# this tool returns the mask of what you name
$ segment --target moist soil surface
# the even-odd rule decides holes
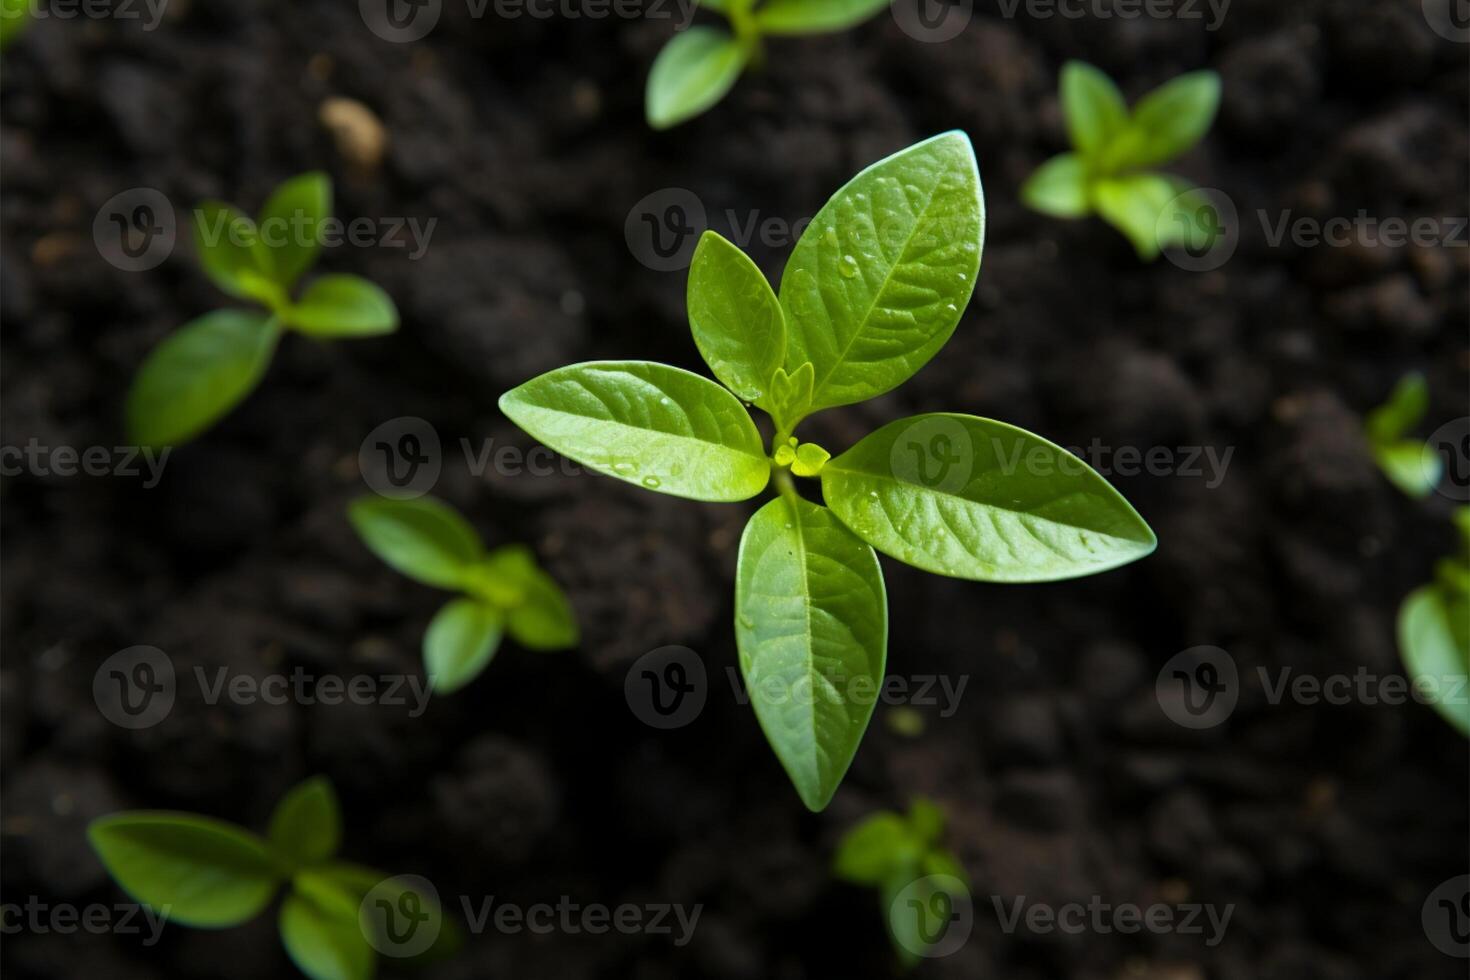
[[[226,304],[183,243],[151,271],[118,269],[94,245],[93,218],[119,192],[152,187],[180,210],[215,197],[255,209],[283,178],[317,168],[335,176],[337,216],[378,220],[384,243],[328,249],[318,269],[367,275],[385,287],[403,312],[396,335],[327,345],[287,336],[262,386],[216,429],[168,456],[160,477],[62,475],[43,461],[8,470],[3,489],[3,901],[77,907],[125,903],[84,841],[86,822],[116,809],[176,807],[263,828],[275,799],[308,774],[330,776],[347,810],[346,858],[430,879],[449,904],[701,906],[693,933],[484,930],[425,978],[878,978],[895,974],[878,896],[832,880],[834,842],[865,815],[928,795],[949,813],[948,841],[973,881],[973,931],[958,952],[919,965],[914,977],[1282,980],[1464,977],[1464,964],[1432,946],[1420,917],[1430,891],[1467,868],[1466,742],[1430,708],[1357,686],[1340,703],[1278,692],[1281,679],[1397,678],[1396,606],[1453,547],[1447,493],[1412,501],[1382,478],[1363,444],[1362,419],[1408,370],[1426,374],[1433,403],[1421,435],[1466,414],[1468,254],[1463,225],[1451,243],[1392,246],[1366,232],[1339,246],[1272,240],[1280,221],[1464,215],[1468,53],[1431,30],[1418,0],[1236,0],[1222,19],[1039,16],[984,2],[958,38],[926,44],[886,14],[842,36],[772,40],[764,66],[704,118],[662,134],[642,123],[642,79],[675,20],[474,15],[456,0],[422,41],[392,44],[371,33],[353,3],[196,0],[169,5],[155,31],[136,20],[45,20],[9,49],[0,74],[4,445],[119,447],[128,379],[151,347],[189,319]],[[810,419],[803,435],[838,452],[884,422],[920,411],[962,411],[1015,423],[1090,455],[1158,532],[1154,556],[1096,578],[1025,587],[951,581],[884,560],[892,616],[887,670],[909,693],[878,710],[843,786],[825,813],[805,811],[732,684],[735,546],[753,504],[703,505],[647,492],[546,459],[496,409],[498,394],[544,369],[591,358],[645,358],[700,369],[684,313],[684,269],[650,268],[645,224],[682,188],[777,281],[792,232],[862,165],[951,127],[971,134],[987,191],[987,242],[976,296],[942,354],[894,393]],[[365,487],[358,450],[379,425],[422,418],[441,442],[435,494],[463,510],[490,543],[527,542],[569,592],[584,630],[578,650],[538,655],[507,643],[478,681],[421,709],[407,686],[383,679],[378,703],[209,701],[218,678],[418,678],[422,630],[446,596],[400,577],[363,549],[343,514]],[[1206,272],[1138,260],[1122,236],[1097,220],[1057,222],[1020,207],[1019,183],[1065,143],[1055,78],[1068,57],[1099,64],[1133,99],[1180,72],[1210,66],[1224,76],[1223,110],[1208,140],[1170,168],[1228,196],[1240,215],[1235,253]],[[270,913],[225,932],[19,929],[0,949],[7,977],[293,977]],[[109,655],[140,644],[165,651],[178,678],[175,706],[161,723],[134,732],[108,722],[94,701],[93,675]],[[623,682],[637,657],[669,644],[693,649],[707,671],[707,704],[684,728],[657,730],[631,711]],[[1202,730],[1172,722],[1155,681],[1174,655],[1202,645],[1226,650],[1239,672],[1234,713]],[[1016,906],[1208,907],[1229,924],[1124,933],[1087,913],[1082,931],[1007,925]],[[379,162],[349,159],[318,116],[330,97],[357,99],[382,121],[389,143]],[[436,223],[421,256],[408,246],[408,221]]]

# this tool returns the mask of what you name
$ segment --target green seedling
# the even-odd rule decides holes
[[[574,647],[580,638],[573,610],[561,588],[538,566],[529,548],[513,544],[487,552],[471,525],[454,509],[433,498],[398,499],[370,496],[357,499],[349,505],[349,521],[370,550],[399,573],[426,585],[462,594],[442,607],[429,624],[423,640],[423,662],[433,690],[448,694],[466,685],[488,665],[506,631],[522,646],[540,652]]]
[[[912,967],[943,938],[957,904],[970,902],[968,877],[959,861],[940,845],[945,823],[942,811],[931,800],[915,799],[907,815],[881,811],[854,827],[840,840],[832,869],[837,879],[878,890],[892,946],[905,967]]]
[[[2,52],[31,25],[32,19],[30,12],[30,0],[0,0],[0,52]]]
[[[1398,635],[1401,656],[1408,674],[1416,689],[1424,692],[1435,709],[1463,734],[1470,738],[1470,650],[1470,505],[1456,508],[1453,519],[1458,531],[1460,549],[1456,555],[1441,559],[1436,566],[1434,581],[1416,589],[1405,598],[1398,612]]]
[[[373,869],[334,860],[342,838],[342,817],[336,795],[327,779],[318,776],[296,786],[275,807],[265,839],[231,822],[184,812],[132,810],[99,818],[88,826],[88,840],[115,881],[135,900],[152,908],[166,920],[206,930],[238,926],[258,916],[285,889],[278,915],[280,937],[293,963],[312,980],[367,980],[375,975],[378,950],[438,957],[451,952],[459,937],[433,895],[415,886],[413,879],[391,877]],[[380,905],[390,909],[415,909],[421,944],[410,948]]]
[[[194,242],[205,273],[226,294],[263,305],[265,312],[229,309],[209,313],[177,330],[149,354],[135,377],[125,405],[130,438],[139,445],[157,447],[185,443],[207,429],[254,390],[269,365],[282,332],[290,329],[319,340],[380,335],[396,331],[400,317],[386,292],[361,277],[341,274],[323,275],[308,284],[298,300],[291,299],[293,287],[319,256],[323,224],[331,218],[332,185],[328,176],[309,172],[279,186],[254,221],[228,204],[206,201],[193,214]]]
[[[1442,476],[1443,461],[1433,448],[1421,440],[1410,437],[1409,433],[1422,421],[1429,407],[1428,388],[1421,374],[1414,373],[1404,376],[1396,385],[1387,402],[1370,412],[1365,423],[1365,434],[1374,459],[1386,477],[1405,494],[1415,498],[1424,498],[1431,494]]]
[[[963,133],[951,132],[917,144],[867,168],[833,196],[802,235],[787,264],[778,297],[749,256],[711,231],[698,242],[689,273],[687,307],[695,344],[722,386],[689,371],[648,361],[599,361],[566,366],[533,379],[501,396],[503,412],[537,440],[596,471],[662,493],[704,501],[741,501],[758,495],[773,481],[780,494],[757,511],[742,534],[736,575],[735,626],[741,668],[760,724],[804,802],[812,811],[824,809],[853,758],[884,676],[889,620],[883,579],[874,549],[938,575],[993,582],[1043,582],[1111,569],[1152,552],[1156,538],[1138,514],[1102,477],[1060,447],[1008,424],[962,414],[928,414],[891,422],[837,457],[793,434],[811,412],[872,399],[907,380],[941,348],[955,329],[978,276],[985,219],[974,149]],[[768,453],[749,406],[770,414],[776,430]],[[798,494],[794,478],[819,479],[825,507]]]
[[[845,30],[867,20],[889,5],[889,0],[701,0],[699,5],[728,19],[729,29],[699,26],[680,31],[664,47],[655,60],[648,79],[645,98],[646,120],[654,129],[665,130],[708,111],[728,93],[746,67],[760,62],[765,37],[831,33]]]
[[[1061,102],[1073,151],[1056,156],[1041,166],[1022,186],[1021,197],[1031,209],[1059,218],[1080,218],[1096,213],[1130,239],[1141,259],[1151,261],[1173,243],[1195,248],[1207,247],[1220,230],[1207,223],[1210,216],[1218,217],[1206,199],[1187,180],[1150,169],[1178,157],[1200,141],[1211,126],[1220,101],[1221,79],[1214,71],[1198,71],[1175,78],[1142,98],[1130,113],[1118,88],[1104,73],[1087,64],[1072,60],[1063,67],[1060,78]]]

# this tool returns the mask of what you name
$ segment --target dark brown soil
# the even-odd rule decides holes
[[[114,269],[92,245],[92,218],[120,190],[155,187],[180,209],[211,196],[255,206],[284,177],[318,167],[336,176],[338,215],[438,219],[422,260],[393,248],[331,250],[322,268],[371,275],[397,299],[404,325],[394,337],[324,346],[289,337],[261,390],[208,436],[172,455],[156,488],[127,477],[7,475],[3,495],[3,902],[83,905],[124,901],[84,843],[85,821],[115,809],[172,806],[263,826],[275,798],[304,775],[328,774],[348,808],[347,857],[432,880],[442,895],[515,902],[703,904],[692,942],[654,935],[479,935],[431,977],[833,978],[891,975],[878,899],[829,878],[833,841],[863,815],[925,793],[942,803],[976,895],[974,935],[914,975],[1012,980],[1386,980],[1464,977],[1464,963],[1434,949],[1419,921],[1429,891],[1470,864],[1466,742],[1426,706],[1271,704],[1256,672],[1395,674],[1394,610],[1451,546],[1446,497],[1409,501],[1378,474],[1359,437],[1363,416],[1407,369],[1426,372],[1434,398],[1425,432],[1466,413],[1469,249],[1458,247],[1271,247],[1256,216],[1463,216],[1467,201],[1467,46],[1436,37],[1415,0],[1236,0],[1217,33],[1192,20],[1005,17],[988,1],[955,41],[921,44],[885,15],[846,35],[773,43],[766,68],[694,124],[656,135],[642,124],[642,81],[670,21],[471,18],[458,0],[424,41],[393,45],[368,32],[354,3],[177,0],[155,32],[128,21],[47,20],[8,51],[0,74],[4,445],[117,446],[127,380],[152,344],[190,318],[224,304],[184,248],[149,273]],[[889,418],[940,408],[1005,419],[1072,445],[1233,449],[1219,485],[1180,474],[1115,478],[1161,539],[1149,560],[1091,580],[1020,588],[947,581],[885,560],[891,607],[890,673],[970,678],[952,717],[926,707],[922,736],[896,735],[881,706],[842,790],[825,814],[807,814],[729,684],[734,549],[750,505],[699,506],[586,475],[474,474],[458,444],[528,445],[495,409],[499,392],[550,366],[597,357],[650,358],[698,368],[683,312],[684,273],[646,269],[623,241],[629,208],[659,188],[688,187],[727,233],[725,212],[797,222],[865,163],[949,127],[972,135],[988,193],[989,235],[976,299],[943,354],[895,394],[812,420],[810,437],[837,451]],[[539,656],[508,645],[478,682],[413,718],[407,706],[208,705],[190,680],[166,721],[137,733],[108,724],[93,704],[93,672],[113,652],[142,643],[165,650],[186,682],[195,669],[375,676],[417,672],[419,635],[443,596],[397,576],[361,548],[344,518],[364,437],[384,421],[411,414],[432,422],[445,448],[437,494],[463,509],[491,542],[527,541],[572,593],[586,637],[575,653]],[[1065,142],[1055,98],[1057,68],[1072,56],[1098,63],[1134,98],[1180,71],[1213,66],[1224,75],[1225,103],[1214,133],[1176,169],[1231,196],[1243,217],[1240,250],[1215,272],[1139,264],[1123,237],[1100,223],[1046,220],[1018,206],[1019,182]],[[0,949],[6,977],[292,977],[269,915],[237,931],[169,929],[153,948],[134,935],[15,932]],[[1005,934],[994,908],[1025,901],[1234,905],[1222,943],[1187,934]],[[1205,643],[1229,650],[1244,678],[1239,707],[1224,726],[1193,732],[1169,721],[1154,694],[1157,672],[1175,653]],[[697,650],[712,680],[707,707],[687,728],[657,732],[629,711],[622,682],[633,659],[667,643]],[[354,173],[317,117],[332,95],[361,100],[385,123],[392,145],[377,171]],[[789,244],[750,245],[775,279]]]

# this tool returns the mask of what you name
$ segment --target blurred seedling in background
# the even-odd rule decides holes
[[[1470,650],[1470,506],[1460,506],[1454,511],[1453,519],[1458,535],[1458,552],[1436,563],[1434,580],[1412,591],[1400,605],[1397,627],[1401,657],[1411,681],[1422,691],[1437,693],[1430,700],[1436,710],[1463,734],[1470,738]]]
[[[377,934],[386,927],[376,905],[415,910],[426,943],[419,958],[437,958],[453,951],[459,936],[432,895],[414,887],[411,879],[391,877],[374,869],[334,860],[342,838],[342,817],[335,793],[327,780],[318,776],[296,786],[275,807],[265,839],[231,822],[176,811],[128,811],[93,820],[87,831],[92,846],[115,881],[134,899],[156,910],[165,920],[206,930],[239,926],[260,914],[284,888],[278,915],[279,934],[290,958],[311,980],[367,980],[376,973],[377,951],[400,948],[401,937]]]
[[[722,100],[748,66],[760,64],[765,37],[831,33],[847,29],[867,20],[890,5],[887,0],[702,0],[698,5],[723,15],[729,22],[728,28],[697,26],[680,31],[664,47],[655,60],[647,82],[645,104],[647,123],[657,130],[667,129],[700,115]]]
[[[1105,74],[1088,64],[1073,60],[1064,65],[1060,78],[1061,104],[1073,150],[1048,160],[1022,185],[1021,198],[1032,209],[1054,217],[1079,219],[1096,213],[1130,239],[1141,259],[1152,261],[1162,249],[1177,244],[1193,249],[1207,248],[1223,228],[1215,227],[1220,217],[1208,199],[1183,178],[1151,170],[1185,153],[1203,138],[1215,118],[1221,95],[1221,81],[1214,71],[1198,71],[1177,77],[1142,98],[1130,113],[1121,92]]]
[[[314,264],[320,251],[322,226],[331,216],[332,185],[329,176],[310,172],[285,182],[274,192],[254,221],[229,204],[211,201],[198,206],[193,215],[194,242],[204,271],[214,284],[230,296],[259,303],[265,311],[230,309],[215,311],[189,323],[165,339],[142,363],[127,397],[126,418],[131,440],[138,445],[158,447],[184,443],[204,432],[254,390],[269,365],[282,333],[290,329],[319,340],[380,335],[396,331],[400,317],[391,299],[375,284],[354,275],[332,274],[315,278],[294,301],[292,287]]]
[[[694,341],[721,385],[679,368],[648,361],[594,361],[553,370],[504,394],[499,403],[505,414],[540,442],[599,472],[655,491],[703,501],[740,501],[759,495],[773,480],[780,495],[757,511],[744,529],[736,573],[735,622],[740,665],[759,722],[806,806],[823,810],[849,766],[869,721],[884,676],[888,627],[886,589],[874,549],[936,574],[990,582],[1043,582],[1101,572],[1140,558],[1155,548],[1155,535],[1122,496],[1082,461],[1044,439],[1004,423],[962,414],[927,414],[889,423],[837,457],[794,436],[795,427],[813,411],[870,400],[908,380],[952,335],[976,283],[983,237],[984,211],[977,164],[968,137],[953,131],[918,144],[868,167],[834,195],[804,232],[787,263],[778,297],[751,259],[716,233],[703,235],[689,269],[687,304]],[[759,406],[775,422],[770,454],[748,409]],[[819,479],[825,507],[798,494],[793,477]]]
[[[424,667],[432,688],[442,694],[456,691],[477,676],[494,656],[506,631],[523,647],[547,652],[576,646],[579,636],[573,611],[562,589],[538,566],[529,548],[513,544],[487,552],[471,525],[454,509],[430,496],[401,500],[369,495],[349,504],[349,519],[362,540],[373,553],[398,572],[425,585],[462,593],[440,609],[428,626],[423,642]]]
[[[1429,394],[1423,375],[1412,373],[1404,376],[1395,387],[1387,402],[1368,414],[1365,424],[1365,434],[1374,459],[1386,477],[1405,494],[1415,498],[1427,497],[1439,482],[1443,472],[1443,461],[1432,446],[1408,435],[1423,419],[1429,408]]]
[[[913,801],[907,815],[884,811],[869,817],[841,837],[832,869],[839,880],[878,890],[890,939],[903,966],[912,967],[933,948],[948,928],[955,908],[970,901],[968,877],[959,861],[940,844],[944,829],[944,813],[932,802],[923,798]]]
[[[0,0],[0,53],[5,50],[31,25],[30,6],[31,0]]]

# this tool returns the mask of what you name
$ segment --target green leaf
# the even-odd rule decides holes
[[[431,622],[424,636],[423,655],[426,670],[433,690],[446,694],[456,691],[473,679],[483,670],[495,653],[501,637],[504,617],[499,611],[476,599],[460,598],[451,601],[441,608]]]
[[[324,276],[312,282],[299,302],[288,308],[285,315],[289,323],[309,335],[320,337],[365,336],[392,333],[399,325],[398,312],[390,297],[378,286],[357,276],[339,274]]]
[[[517,643],[531,650],[548,651],[570,648],[579,642],[579,631],[573,608],[560,586],[537,565],[529,550],[523,546],[513,545],[498,549],[488,557],[486,567],[490,574],[513,588],[516,593],[514,601],[508,606],[508,630]]]
[[[750,520],[741,539],[736,583],[736,632],[742,673],[761,727],[806,806],[813,811],[824,810],[850,764],[871,717],[878,689],[883,682],[887,635],[887,604],[881,572],[874,552],[846,530],[827,509],[791,495],[768,502]]]
[[[1398,381],[1386,402],[1369,413],[1365,422],[1365,430],[1370,441],[1374,443],[1390,443],[1401,439],[1414,429],[1423,419],[1429,409],[1429,393],[1427,384],[1422,374],[1414,371],[1404,376]]]
[[[1083,217],[1091,212],[1086,175],[1081,159],[1076,154],[1066,153],[1052,158],[1035,171],[1023,185],[1020,192],[1023,203],[1041,213],[1062,218]]]
[[[1157,257],[1165,241],[1161,241],[1160,229],[1172,230],[1175,223],[1171,216],[1180,212],[1172,206],[1182,191],[1176,181],[1164,175],[1144,173],[1100,180],[1093,187],[1095,204],[1099,214],[1129,239],[1141,259],[1151,261]]]
[[[1063,67],[1060,78],[1060,95],[1070,141],[1080,156],[1085,159],[1092,159],[1124,130],[1129,120],[1128,110],[1122,94],[1108,76],[1093,66],[1080,61],[1069,61]]]
[[[647,83],[645,105],[647,121],[654,129],[667,129],[703,113],[721,100],[734,85],[749,58],[749,49],[726,31],[708,27],[692,27],[677,34],[666,44],[654,61]]]
[[[216,201],[205,201],[193,211],[193,242],[201,265],[208,278],[224,292],[237,298],[249,299],[273,306],[284,299],[282,292],[270,277],[268,269],[263,271],[259,261],[259,235],[254,222],[231,205]]]
[[[924,570],[955,577],[994,582],[1038,582],[1070,578],[1111,569],[1149,554],[1157,544],[1153,533],[1125,499],[1082,460],[1040,437],[1004,423],[960,414],[929,414],[889,423],[825,465],[821,483],[828,506],[855,535],[887,554]]]
[[[1412,681],[1433,695],[1432,706],[1465,736],[1470,737],[1470,693],[1466,687],[1470,672],[1470,597],[1433,586],[1423,586],[1411,593],[1400,607],[1398,619],[1399,646],[1406,669]]]
[[[918,849],[907,823],[896,814],[884,812],[870,817],[852,829],[840,840],[834,862],[834,873],[838,878],[858,885],[879,886],[904,869],[912,869],[918,858]]]
[[[908,816],[908,823],[915,837],[926,846],[937,843],[943,832],[945,820],[943,811],[930,800],[919,798],[911,803]]]
[[[828,460],[831,458],[831,454],[821,446],[811,443],[802,443],[796,448],[792,465],[792,471],[794,475],[808,478],[818,476]]]
[[[1135,107],[1127,126],[1109,145],[1104,154],[1104,167],[1110,172],[1126,168],[1143,168],[1167,162],[1182,154],[1202,139],[1212,124],[1222,95],[1219,75],[1212,71],[1198,71],[1177,77],[1145,96]]]
[[[687,293],[687,305],[691,329],[699,351],[717,378],[745,402],[761,403],[770,394],[772,377],[782,362],[785,350],[785,318],[776,295],[759,269],[743,251],[713,231],[705,231],[691,261]]]
[[[756,22],[763,33],[774,35],[795,35],[837,32],[853,27],[871,18],[889,6],[891,0],[768,0],[756,10]]]
[[[1430,495],[1441,479],[1443,471],[1443,459],[1434,448],[1421,441],[1411,439],[1371,445],[1372,455],[1383,473],[1399,490],[1411,497],[1421,499]]]
[[[696,374],[662,364],[634,361],[601,361],[570,365],[542,375],[502,395],[499,405],[506,416],[545,445],[601,473],[663,493],[705,501],[739,501],[759,494],[769,480],[769,466],[758,430],[745,408],[728,390]]]
[[[99,818],[88,826],[88,839],[115,881],[133,898],[156,909],[174,922],[200,928],[220,928],[238,925],[256,916],[269,902],[286,874],[274,861],[262,839],[232,824],[192,814],[161,811],[132,811]]]
[[[341,845],[342,821],[339,803],[331,783],[323,777],[315,777],[298,784],[281,800],[272,814],[268,834],[270,843],[290,860],[299,864],[313,864],[330,858]]]
[[[322,224],[332,215],[332,186],[330,178],[325,173],[311,172],[293,178],[280,185],[267,201],[256,221],[267,255],[264,266],[282,289],[289,290],[295,282],[315,261],[321,247]]]
[[[968,882],[968,876],[962,865],[954,855],[946,851],[935,849],[925,854],[920,864],[920,873],[924,875],[943,875],[953,877],[963,882]]]
[[[980,263],[984,216],[979,174],[970,140],[957,130],[924,141],[868,167],[834,195],[806,229],[791,256],[781,283],[780,300],[787,317],[787,372],[810,360],[815,368],[812,408],[817,409],[863,401],[893,388],[914,374],[950,337],[973,290]]]
[[[32,22],[30,0],[0,0],[0,51],[4,50],[28,28]]]
[[[398,500],[375,496],[363,496],[349,504],[349,520],[367,547],[383,561],[405,576],[427,585],[445,589],[459,589],[466,583],[470,568],[485,558],[483,546],[472,526],[454,509],[431,497]]]
[[[810,411],[814,381],[814,366],[809,362],[805,362],[789,375],[784,368],[777,368],[771,382],[771,395],[765,407],[782,431],[791,431],[800,420]]]
[[[147,356],[134,379],[124,407],[130,439],[140,446],[158,447],[185,443],[210,427],[246,397],[259,382],[271,360],[280,332],[277,321],[260,314],[237,310],[219,310],[192,321],[168,337]]]
[[[278,924],[283,944],[294,964],[312,980],[369,980],[376,972],[377,956],[359,926],[359,904],[362,899],[340,881],[325,873],[304,872],[296,877],[293,889],[284,900],[280,910]]]

